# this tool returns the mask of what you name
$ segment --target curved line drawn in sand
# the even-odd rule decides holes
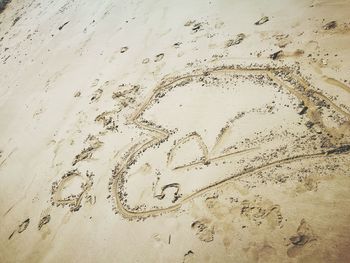
[[[258,108],[254,108],[249,111],[245,112],[240,112],[225,125],[220,131],[216,139],[214,146],[209,150],[203,139],[197,132],[193,132],[180,139],[179,141],[175,142],[174,147],[172,147],[168,153],[167,164],[172,170],[176,170],[193,167],[200,164],[209,165],[213,161],[219,160],[227,157],[242,154],[259,149],[259,147],[254,147],[252,148],[235,151],[235,147],[231,146],[227,147],[219,154],[215,154],[215,150],[220,144],[225,134],[229,129],[235,121],[240,119],[249,113],[257,112],[262,110]],[[171,165],[178,149],[183,145],[189,142],[191,140],[195,140],[202,151],[202,155],[200,160],[195,160],[186,164],[174,166]],[[273,110],[266,105],[267,111],[270,112]]]
[[[174,193],[174,197],[172,201],[172,203],[175,203],[181,196],[181,194],[179,194],[180,190],[180,184],[176,183],[171,183],[173,184],[168,184],[163,186],[161,189],[161,193],[157,195],[154,195],[154,197],[160,199],[158,200],[162,200],[165,196],[165,193],[164,193],[166,189],[170,188],[174,188],[177,190]]]
[[[171,166],[177,149],[182,145],[186,143],[191,140],[195,140],[200,148],[202,152],[202,156],[200,161],[199,162],[207,163],[209,160],[209,154],[208,149],[203,140],[201,136],[196,132],[193,132],[180,139],[168,153],[167,164],[169,166]],[[178,169],[179,167],[180,166],[176,166],[172,169]],[[195,163],[194,161],[192,164]]]
[[[52,186],[51,197],[51,204],[54,205],[63,207],[67,205],[70,207],[70,211],[73,212],[78,211],[81,207],[82,199],[86,196],[87,192],[92,188],[93,182],[92,177],[95,175],[92,173],[86,172],[86,175],[84,176],[76,169],[66,173],[58,182],[54,182]],[[71,185],[74,179],[80,179],[81,183],[78,189],[73,189],[79,191],[76,193],[70,193],[66,196],[64,196],[64,190]]]
[[[327,83],[334,86],[338,87],[344,91],[346,92],[350,92],[350,87],[339,81],[334,78],[323,75],[323,80]]]
[[[326,158],[336,154],[348,154],[350,150],[346,142],[339,146],[338,138],[348,138],[344,135],[344,131],[349,130],[350,124],[349,125],[350,116],[309,84],[292,69],[287,67],[277,68],[266,66],[242,67],[228,66],[223,66],[175,78],[171,78],[163,81],[154,89],[152,93],[130,119],[128,124],[135,125],[141,129],[149,132],[152,138],[145,141],[134,145],[124,157],[121,163],[116,166],[109,184],[109,188],[114,204],[113,210],[128,219],[144,219],[151,216],[157,216],[163,213],[171,212],[179,210],[183,204],[209,191],[216,189],[225,185],[231,181],[242,177],[251,175],[257,172],[277,166],[315,158]],[[252,78],[260,78],[260,76],[264,76],[281,87],[290,94],[300,100],[304,106],[308,109],[305,114],[312,122],[311,126],[316,125],[329,135],[333,148],[321,150],[315,153],[297,154],[261,164],[255,167],[250,167],[246,168],[242,171],[220,180],[216,181],[205,187],[196,190],[192,193],[187,195],[179,195],[180,185],[174,183],[170,185],[177,188],[175,204],[164,207],[154,207],[141,211],[137,209],[130,208],[126,203],[126,199],[127,193],[124,193],[125,185],[127,181],[126,176],[130,167],[137,162],[137,158],[148,149],[161,144],[167,140],[172,133],[164,128],[148,120],[143,119],[142,115],[151,104],[154,101],[163,97],[171,88],[171,84],[180,87],[190,82],[195,78],[223,73],[243,74],[247,74]],[[323,119],[319,109],[322,104],[331,106],[346,118],[339,129],[328,127]],[[178,142],[168,153],[167,163],[171,164],[175,150],[179,144],[183,143],[192,138],[196,139],[202,150],[204,156],[199,162],[186,164],[187,166],[209,164],[208,149],[198,133],[194,132]],[[216,157],[220,158],[255,149],[247,149],[249,150],[240,151]],[[164,198],[164,191],[168,186],[162,187],[162,193],[159,197]],[[349,135],[349,132],[345,132],[345,135]]]

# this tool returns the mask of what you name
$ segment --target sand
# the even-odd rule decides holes
[[[350,191],[350,36],[350,1],[295,0],[277,1],[152,1],[67,1],[13,0],[3,6],[0,19],[0,262],[277,262],[350,262]]]

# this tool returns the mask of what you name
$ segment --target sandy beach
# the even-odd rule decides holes
[[[350,18],[350,0],[264,0],[172,1],[60,0],[54,1],[32,0],[0,0],[0,263],[25,262],[142,262],[333,263],[350,262]]]

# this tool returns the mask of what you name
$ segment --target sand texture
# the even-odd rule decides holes
[[[314,0],[194,1],[39,0],[0,1],[0,262],[51,262],[175,262],[346,263],[350,260],[350,0]]]

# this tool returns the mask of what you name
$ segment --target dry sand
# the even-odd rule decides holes
[[[0,15],[0,262],[269,262],[350,262],[350,78],[350,1],[346,0],[185,1],[137,1],[11,0]]]

